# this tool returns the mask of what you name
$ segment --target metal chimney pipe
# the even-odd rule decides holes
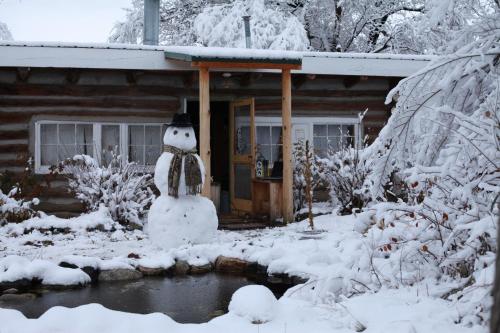
[[[144,0],[144,15],[143,38],[143,44],[148,45],[159,45],[159,32],[160,10],[160,0]]]
[[[251,48],[251,39],[250,22],[250,17],[252,16],[243,16],[245,32],[246,48]]]

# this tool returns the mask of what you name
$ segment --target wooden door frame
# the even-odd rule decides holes
[[[230,102],[229,128],[230,126],[229,135],[229,168],[230,182],[229,186],[230,200],[230,205],[231,211],[243,211],[247,213],[251,213],[253,209],[253,205],[252,200],[238,199],[234,197],[234,163],[246,164],[250,164],[251,168],[251,179],[253,180],[255,176],[255,102],[254,98],[248,98],[244,99],[239,99]],[[241,106],[245,106],[250,105],[250,156],[235,156],[234,151],[234,144],[235,126],[234,119],[235,107]],[[251,181],[251,186],[250,190],[252,194],[253,185]]]

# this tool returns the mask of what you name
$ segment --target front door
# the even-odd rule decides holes
[[[230,188],[231,210],[237,213],[251,213],[252,209],[252,180],[254,176],[255,144],[255,119],[254,98],[234,101],[230,104],[230,135],[229,139],[230,147]]]

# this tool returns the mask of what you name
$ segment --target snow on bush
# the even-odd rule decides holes
[[[346,146],[335,152],[330,152],[326,158],[320,160],[324,174],[323,177],[328,185],[331,201],[334,206],[338,206],[340,214],[349,214],[367,206],[371,199],[370,191],[364,184],[370,170],[365,159],[362,158],[362,152],[358,147]]]
[[[72,158],[65,160],[53,171],[61,173],[67,177],[70,189],[80,201],[84,203],[88,211],[96,211],[101,206],[107,207],[114,221],[133,228],[142,226],[145,215],[155,196],[151,188],[153,184],[153,176],[148,173],[141,173],[135,163],[121,163],[119,156],[115,155],[107,166],[100,166],[96,160],[86,155],[77,155]]]
[[[497,10],[478,25],[463,32],[461,42],[467,42],[455,52],[439,59],[425,69],[402,81],[388,96],[388,102],[397,97],[397,105],[390,119],[373,145],[368,148],[367,154],[371,156],[372,170],[368,178],[374,199],[383,199],[384,186],[396,170],[410,188],[407,201],[395,204],[381,203],[371,208],[377,213],[367,236],[378,248],[373,257],[389,256],[396,264],[391,278],[388,270],[373,272],[383,285],[386,280],[392,284],[411,284],[428,277],[438,280],[455,279],[458,289],[444,296],[460,298],[464,323],[481,322],[490,303],[488,291],[493,281],[493,267],[496,250],[496,225],[498,210],[496,204],[500,191],[500,14]],[[458,49],[454,43],[449,49]]]
[[[229,312],[238,316],[243,317],[254,324],[261,324],[273,320],[276,316],[278,301],[271,291],[266,287],[258,285],[251,285],[240,288],[234,293],[228,307]]]
[[[8,194],[4,194],[0,189],[0,225],[9,222],[20,222],[35,216],[37,215],[36,211],[32,209],[33,204],[38,206],[39,200],[36,198],[29,200],[17,199],[14,197],[18,190],[15,186]]]
[[[251,0],[249,1],[237,0],[231,3],[213,6],[207,6],[196,18],[194,22],[194,31],[197,37],[197,42],[205,46],[218,47],[228,47],[245,48],[245,42],[244,23],[242,17],[247,15],[251,16],[251,22],[252,48],[261,49],[289,50],[302,51],[308,49],[309,43],[306,32],[303,26],[295,16],[267,7],[263,0]]]

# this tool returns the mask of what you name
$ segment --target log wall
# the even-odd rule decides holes
[[[198,72],[152,72],[125,70],[95,70],[40,68],[0,68],[0,173],[7,171],[19,175],[23,173],[27,159],[34,156],[34,123],[38,120],[76,120],[126,122],[168,122],[174,113],[182,109],[182,99],[194,100],[198,99]],[[307,75],[292,75],[292,116],[354,116],[368,108],[364,123],[364,132],[374,138],[387,119],[390,111],[384,104],[385,95],[398,80],[385,78]],[[235,99],[255,97],[256,115],[281,116],[281,81],[279,73],[231,73],[231,77],[224,77],[221,72],[212,72],[210,79],[210,100],[229,101]],[[55,212],[62,216],[71,216],[81,211],[82,206],[68,194],[64,181],[57,179],[47,182],[46,176],[37,176],[42,188],[40,209],[49,212]]]

